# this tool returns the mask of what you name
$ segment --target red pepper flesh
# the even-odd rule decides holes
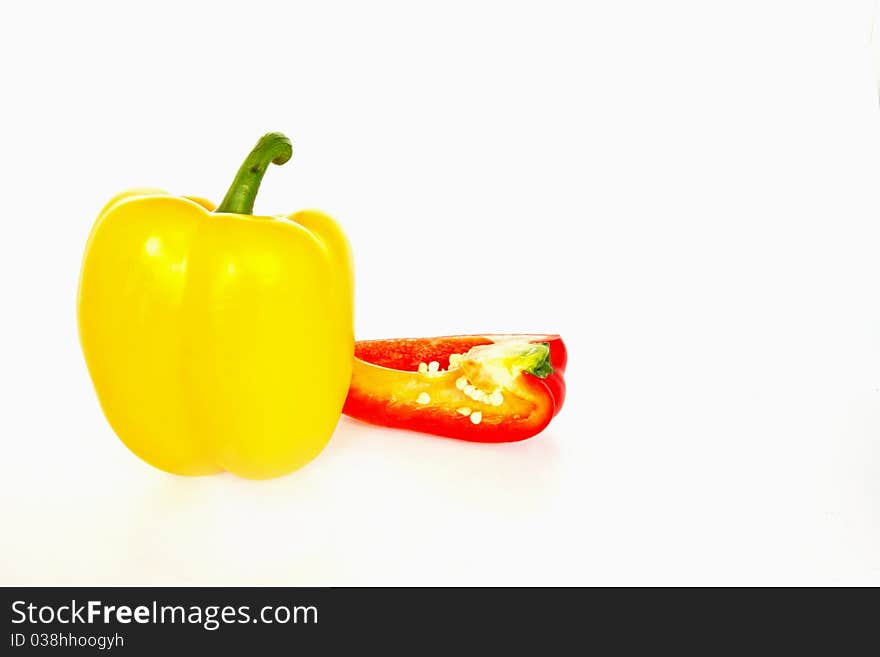
[[[559,335],[471,335],[358,341],[355,346],[355,359],[351,385],[343,410],[349,416],[374,424],[423,432],[475,442],[512,442],[526,439],[542,431],[561,408],[565,397],[564,373],[567,362],[566,348]]]

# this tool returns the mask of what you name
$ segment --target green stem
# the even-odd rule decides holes
[[[292,156],[292,146],[290,140],[284,135],[280,133],[267,133],[259,141],[242,164],[224,198],[215,212],[243,214],[252,214],[255,199],[264,175],[270,163],[281,165],[287,162]]]

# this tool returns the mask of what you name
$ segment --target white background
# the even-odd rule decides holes
[[[356,3],[13,3],[0,16],[2,230],[0,240],[2,412],[0,416],[0,584],[880,584],[880,112],[869,44],[872,1],[666,2]],[[304,470],[260,484],[224,476],[190,479],[163,474],[137,460],[117,440],[102,417],[79,349],[75,319],[78,270],[88,229],[105,200],[126,187],[149,185],[219,199],[252,143],[269,129],[287,132],[296,143],[292,163],[268,172],[256,207],[263,214],[320,206],[344,224],[355,249],[357,277],[356,333],[360,338],[498,331],[562,333],[570,349],[565,410],[541,436],[520,444],[485,447],[343,421],[325,452]]]

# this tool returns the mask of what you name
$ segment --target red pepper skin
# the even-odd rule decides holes
[[[343,410],[346,415],[377,425],[406,429],[474,442],[492,443],[520,441],[540,433],[561,409],[565,395],[564,373],[567,362],[567,350],[559,335],[471,335],[358,341],[355,346],[355,361],[350,389]],[[513,339],[549,344],[553,373],[542,379],[522,371],[503,391],[504,402],[498,407],[469,400],[454,384],[462,372],[455,370],[427,376],[417,371],[420,363],[438,362],[441,369],[449,369],[449,354],[463,354],[473,347]],[[475,423],[458,411],[464,406],[482,412],[482,421]],[[418,403],[415,398],[423,391],[431,402]]]

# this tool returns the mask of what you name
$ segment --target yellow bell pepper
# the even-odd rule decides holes
[[[204,199],[171,196],[157,190],[134,190],[117,196],[103,208],[88,239],[81,272],[78,301],[80,343],[102,408],[115,433],[136,455],[159,469],[182,475],[203,475],[225,471],[257,480],[282,475],[306,464],[325,447],[338,421],[350,382],[353,354],[353,282],[350,248],[341,228],[329,217],[313,210],[286,216],[251,216],[254,199],[269,163],[284,164],[293,152],[288,138],[272,132],[262,138],[245,161],[217,211]]]

